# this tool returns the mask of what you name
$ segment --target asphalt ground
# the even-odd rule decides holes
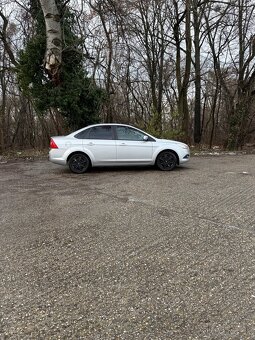
[[[0,165],[0,339],[148,339],[243,339],[255,339],[255,155],[225,156],[193,157],[190,163],[171,172],[161,172],[153,168],[95,169],[83,175],[74,175],[66,168],[45,161],[9,161]]]

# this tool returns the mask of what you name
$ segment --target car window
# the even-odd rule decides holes
[[[80,139],[88,139],[89,137],[89,135],[91,128],[87,129],[85,129],[74,136],[75,138]]]
[[[120,140],[124,140],[139,141],[143,141],[144,136],[146,136],[146,135],[139,131],[135,129],[123,126],[117,126],[116,129],[117,134],[117,138]]]
[[[89,138],[90,139],[104,139],[109,140],[113,139],[113,135],[112,126],[98,126],[90,129]]]

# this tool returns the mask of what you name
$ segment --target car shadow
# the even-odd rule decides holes
[[[86,173],[81,175],[109,173],[117,173],[134,172],[132,173],[139,172],[151,172],[155,173],[155,172],[159,173],[163,173],[182,172],[188,170],[188,166],[187,165],[183,165],[181,166],[177,166],[174,170],[170,171],[163,171],[158,169],[154,166],[116,166],[96,167],[90,168]],[[58,172],[61,172],[65,174],[71,174],[76,176],[77,174],[72,173],[68,168],[67,166],[65,169],[62,169]]]

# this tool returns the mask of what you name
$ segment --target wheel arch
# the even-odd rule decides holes
[[[92,162],[90,156],[86,153],[82,151],[74,151],[70,153],[67,158],[67,163],[68,163],[71,157],[76,154],[82,154],[87,156],[89,160],[90,164],[90,166],[92,166]]]
[[[172,152],[176,157],[177,159],[177,165],[178,165],[180,164],[179,160],[179,156],[177,152],[169,148],[165,149],[160,150],[160,153],[159,151],[155,158],[155,165],[157,160],[157,159],[159,155],[163,152],[168,151]]]

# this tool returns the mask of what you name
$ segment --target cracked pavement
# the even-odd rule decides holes
[[[11,161],[0,165],[0,256],[0,339],[198,339],[254,339],[255,323],[255,156],[251,155],[193,157],[190,163],[171,172],[161,172],[152,168],[107,168],[95,169],[83,175],[74,175],[66,168],[44,161]]]

